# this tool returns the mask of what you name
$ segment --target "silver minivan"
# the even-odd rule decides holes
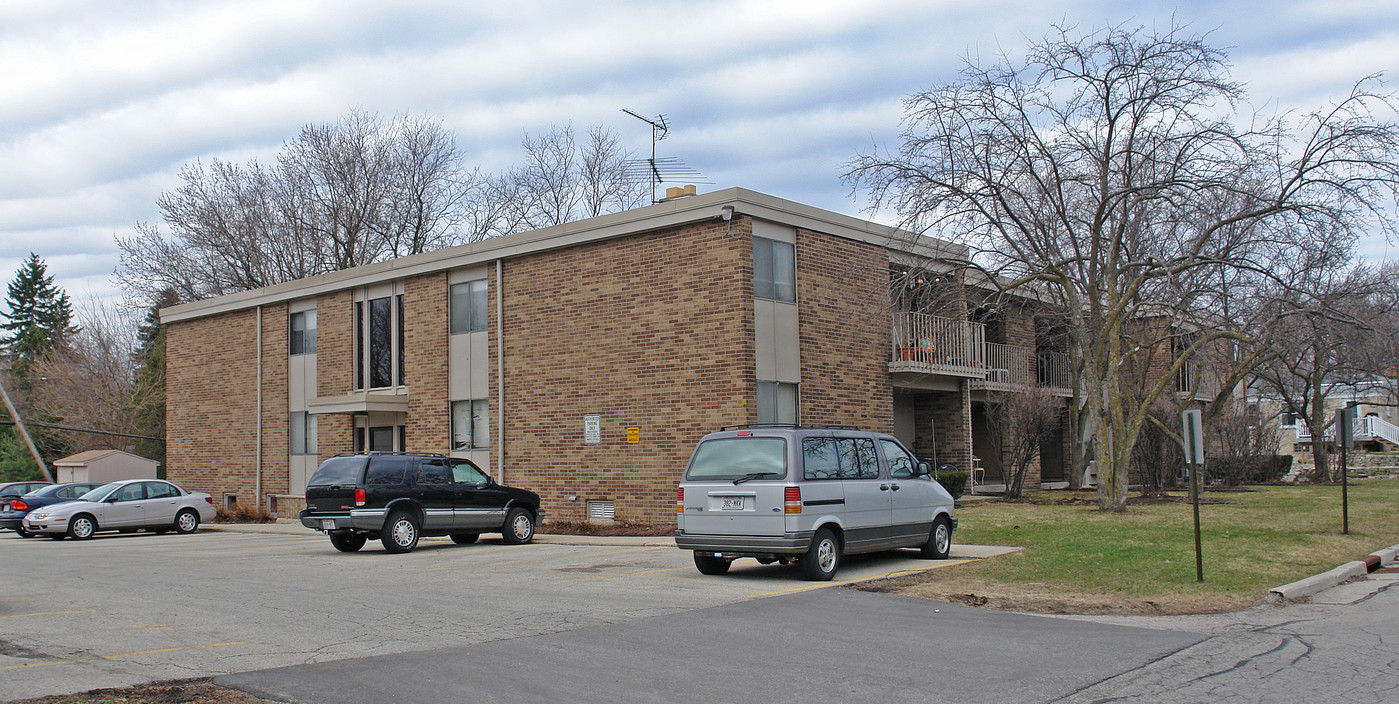
[[[734,559],[752,557],[764,564],[798,562],[809,580],[830,580],[838,569],[842,556],[916,546],[926,558],[946,559],[956,525],[952,496],[930,476],[928,465],[921,463],[894,436],[841,426],[802,427],[748,426],[709,434],[701,440],[691,457],[678,490],[676,546],[693,551],[696,567],[702,574],[725,575]]]

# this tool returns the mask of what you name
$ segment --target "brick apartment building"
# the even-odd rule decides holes
[[[893,432],[921,455],[969,468],[974,452],[989,461],[992,478],[1000,466],[985,410],[988,393],[1039,384],[1066,391],[1066,363],[1056,352],[1037,349],[1035,316],[1024,306],[1004,308],[995,320],[977,321],[973,310],[938,317],[915,310],[891,292],[891,272],[915,259],[926,263],[958,252],[944,242],[736,187],[701,195],[682,194],[646,207],[164,309],[167,337],[168,477],[191,488],[294,516],[307,478],[322,457],[359,450],[433,451],[471,458],[500,481],[539,492],[551,518],[671,522],[675,484],[696,441],[719,426],[758,422],[836,423]],[[1063,442],[1049,443],[1028,484],[1064,476]]]

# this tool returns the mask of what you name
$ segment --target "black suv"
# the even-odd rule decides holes
[[[500,485],[470,461],[436,454],[371,452],[331,457],[321,464],[307,484],[306,509],[300,512],[302,525],[328,534],[334,547],[347,553],[359,550],[369,539],[379,539],[388,553],[404,553],[413,550],[421,536],[449,535],[457,544],[474,543],[482,532],[500,532],[508,544],[523,544],[532,541],[535,527],[542,519],[537,493]]]

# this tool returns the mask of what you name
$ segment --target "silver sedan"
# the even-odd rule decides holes
[[[72,501],[43,507],[30,512],[23,520],[24,530],[57,539],[70,536],[81,541],[100,531],[134,532],[141,529],[162,533],[172,530],[182,533],[194,533],[201,522],[211,520],[217,514],[211,496],[201,492],[190,492],[168,481],[148,479],[118,481],[103,485]]]

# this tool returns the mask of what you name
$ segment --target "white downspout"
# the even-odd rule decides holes
[[[263,350],[262,327],[262,317],[263,309],[260,304],[257,308],[257,325],[256,344],[257,368],[256,421],[256,433],[255,488],[256,504],[261,510],[262,506],[262,478],[263,470],[262,461],[263,439],[262,423],[263,415],[263,367],[262,354]]]
[[[505,484],[504,469],[505,446],[504,441],[504,353],[503,302],[503,268],[501,259],[496,259],[496,265],[497,285],[496,289],[497,323],[497,428],[495,435],[498,454],[498,465],[496,471],[496,478],[500,483]]]

